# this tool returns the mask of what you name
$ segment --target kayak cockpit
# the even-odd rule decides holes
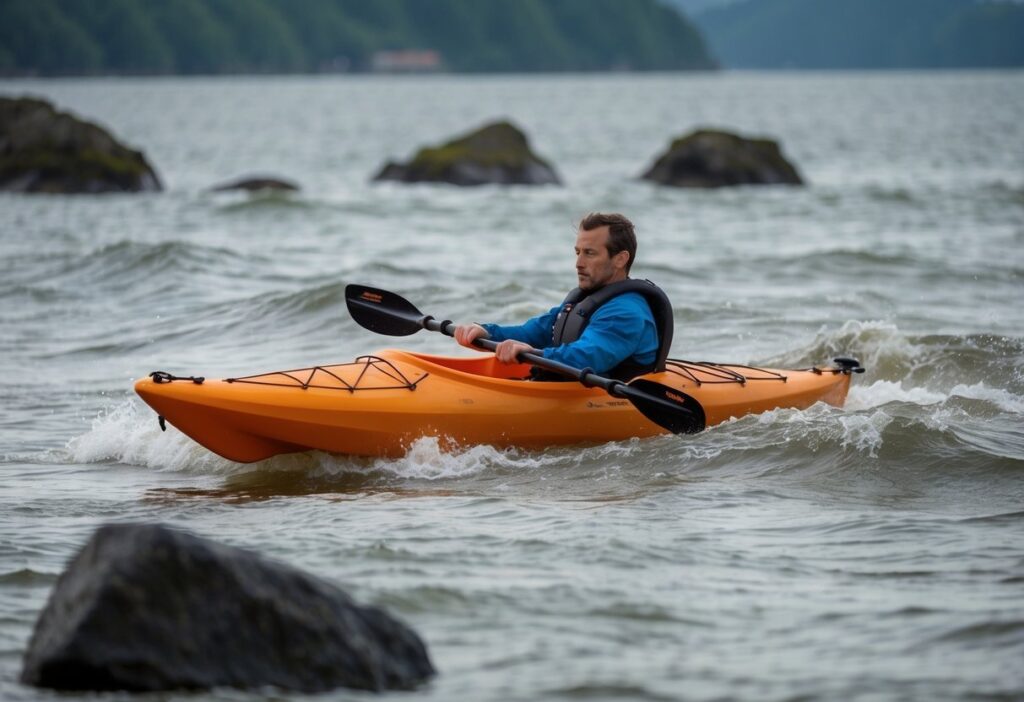
[[[394,350],[379,351],[381,357],[390,359],[400,356],[401,360],[414,363],[429,371],[428,366],[438,367],[460,373],[501,380],[524,380],[530,378],[532,366],[523,363],[509,364],[502,363],[491,353],[472,356],[453,357]]]

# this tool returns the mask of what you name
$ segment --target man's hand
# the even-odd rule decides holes
[[[461,345],[478,350],[483,350],[478,347],[474,346],[473,342],[479,338],[486,338],[487,334],[486,330],[478,324],[470,324],[466,325],[460,325],[455,328],[454,333],[455,340]]]
[[[532,347],[525,343],[513,340],[506,340],[498,344],[494,352],[496,357],[500,362],[509,364],[518,363],[517,355],[523,351],[536,352]],[[477,324],[458,325],[454,331],[454,338],[460,344],[467,347],[482,351],[480,347],[474,346],[473,342],[477,339],[487,337],[487,332],[483,327]]]
[[[517,357],[520,352],[537,352],[530,345],[510,339],[500,342],[497,346],[494,353],[496,357],[500,362],[508,364],[519,363]]]

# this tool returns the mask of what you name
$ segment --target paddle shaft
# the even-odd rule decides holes
[[[588,369],[581,370],[547,358],[537,353],[524,351],[517,354],[517,359],[529,364],[576,380],[587,387],[599,387],[614,396],[626,398],[630,397],[629,386],[621,381],[600,376]],[[432,331],[436,331],[454,338],[455,325],[451,320],[439,321],[428,315],[421,320],[422,328]],[[489,351],[494,351],[499,343],[487,338],[479,338],[474,341],[474,345]]]

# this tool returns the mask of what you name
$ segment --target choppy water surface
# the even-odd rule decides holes
[[[1024,74],[1009,73],[552,77],[543,78],[94,80],[0,83],[2,94],[36,93],[99,122],[146,151],[168,187],[162,195],[0,198],[0,695],[13,701],[57,698],[16,683],[31,627],[66,561],[100,522],[156,519],[265,553],[339,582],[361,600],[387,606],[423,633],[441,676],[407,699],[542,700],[579,699],[1021,699],[1024,695],[1024,141]],[[435,439],[420,440],[402,460],[355,459],[311,453],[243,466],[213,456],[175,431],[160,433],[154,415],[130,394],[131,381],[154,369],[219,376],[342,361],[386,345],[460,354],[438,334],[387,340],[358,328],[344,313],[343,285],[358,281],[399,291],[427,312],[456,319],[512,321],[547,308],[571,287],[574,220],[590,210],[622,210],[636,221],[642,245],[634,273],[659,281],[675,303],[677,357],[803,367],[841,353],[859,356],[869,372],[856,378],[845,410],[779,411],[728,423],[698,435],[529,452],[478,446],[445,453]],[[367,178],[383,163],[496,117],[512,117],[556,166],[567,185],[537,189],[370,185]],[[660,189],[633,179],[673,137],[702,124],[776,136],[809,181],[809,187],[693,192]],[[215,182],[254,171],[297,179],[304,190],[291,198],[205,193]],[[216,693],[180,699],[270,699],[271,693]]]

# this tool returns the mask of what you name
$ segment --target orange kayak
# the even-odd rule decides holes
[[[636,410],[630,402],[576,382],[529,382],[530,365],[502,365],[490,354],[473,357],[445,357],[395,350],[387,350],[347,363],[218,380],[178,378],[158,372],[135,383],[135,390],[160,416],[161,425],[167,421],[206,448],[232,461],[253,462],[279,454],[312,450],[363,456],[400,456],[419,437],[437,436],[450,445],[483,444],[532,448],[581,443],[597,443],[667,433]],[[781,370],[670,360],[665,371],[643,377],[670,387],[700,407],[702,426],[711,426],[732,418],[778,408],[806,408],[820,401],[842,407],[850,385],[851,365],[842,363],[801,370]]]

